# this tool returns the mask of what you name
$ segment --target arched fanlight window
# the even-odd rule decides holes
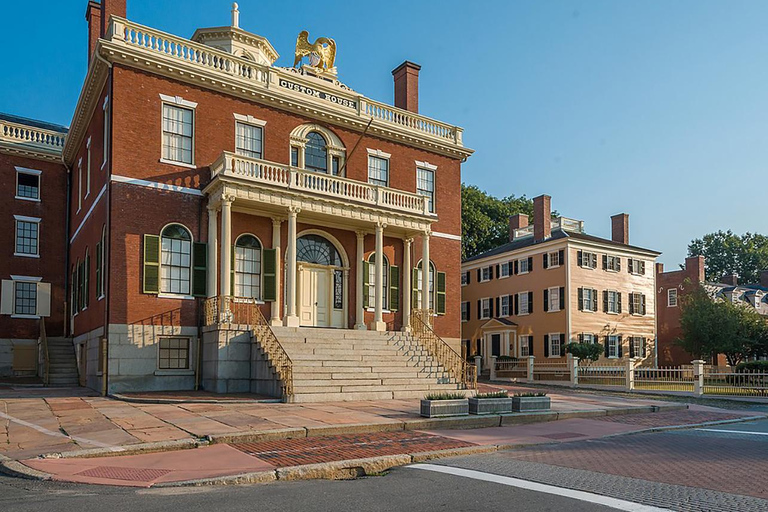
[[[430,261],[429,276],[429,286],[428,290],[429,294],[429,309],[434,309],[435,303],[435,268],[434,263]],[[420,261],[417,267],[416,286],[417,293],[416,296],[416,302],[417,308],[422,309],[422,274],[421,270],[422,266],[422,262]]]
[[[235,296],[257,299],[261,299],[261,268],[262,246],[258,239],[254,235],[246,234],[240,236],[237,240],[235,246],[235,263],[234,267],[235,277]]]
[[[375,306],[376,274],[376,263],[375,252],[370,255],[368,262],[369,262],[368,269],[368,302],[367,307],[372,308],[376,307]],[[389,309],[389,304],[388,300],[389,294],[389,262],[385,254],[383,257],[383,292],[382,303],[384,309]]]
[[[192,239],[190,233],[184,226],[177,224],[170,224],[164,228],[161,234],[161,292],[186,295],[190,295],[191,271],[191,259]]]
[[[341,256],[335,246],[329,240],[319,235],[310,234],[300,237],[297,241],[297,260],[320,265],[343,267]]]
[[[324,137],[318,132],[312,131],[307,134],[307,142],[305,148],[305,168],[317,172],[328,173],[327,143]]]

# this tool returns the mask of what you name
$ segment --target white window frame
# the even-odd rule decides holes
[[[518,315],[521,316],[530,314],[530,305],[528,300],[529,296],[529,291],[524,291],[522,292],[518,292]],[[523,308],[523,304],[525,304],[525,309]]]
[[[547,263],[547,269],[553,268],[558,268],[563,264],[560,260],[560,255],[559,250],[548,252]],[[557,263],[553,264],[556,259]]]
[[[608,294],[608,307],[607,314],[619,314],[618,306],[619,298],[619,292],[615,290],[606,290]],[[613,302],[614,308],[612,311],[611,306],[611,297],[613,293],[614,300]]]
[[[606,271],[611,272],[619,272],[620,262],[620,257],[613,255],[606,255]],[[613,265],[611,264],[613,261]]]
[[[160,93],[161,103],[161,112],[160,135],[161,149],[160,162],[172,165],[190,168],[196,168],[195,161],[196,131],[196,108],[198,103],[186,100],[178,96],[171,96]],[[163,126],[164,110],[166,105],[174,108],[178,108],[190,110],[192,114],[191,157],[191,163],[167,159],[163,157],[164,143],[163,139],[165,131]]]
[[[630,343],[632,344],[633,348],[634,357],[642,357],[642,345],[643,345],[641,336],[630,336]]]
[[[101,261],[97,262],[97,265],[100,265],[100,273],[99,278],[101,282],[99,283],[101,294],[97,297],[97,301],[103,300],[105,297],[105,287],[106,279],[105,281],[106,257],[105,245],[106,237],[106,226],[104,226],[102,230],[101,243],[100,242],[101,252]]]
[[[86,198],[90,195],[91,189],[91,164],[92,160],[91,141],[91,137],[88,137],[86,144],[86,192],[84,197]]]
[[[596,343],[596,337],[594,334],[590,333],[582,333],[581,337],[582,339],[582,343],[587,344],[592,344]]]
[[[525,358],[529,356],[529,351],[530,341],[531,335],[520,335],[517,337],[518,341],[518,352],[519,358]]]
[[[234,282],[235,292],[235,296],[253,301],[258,304],[262,303],[263,289],[263,275],[262,271],[264,246],[259,238],[254,234],[247,232],[240,234],[236,239],[232,249],[235,254]],[[247,247],[238,246],[238,241],[245,236],[251,236],[256,239],[259,245],[259,254],[258,273],[248,273],[249,275],[254,274],[258,274],[258,296],[254,297],[246,297],[243,295],[237,293],[238,286],[243,286],[242,284],[238,284],[238,276],[242,276],[246,272],[238,272],[237,267],[238,258],[237,254],[237,250],[246,248]],[[194,243],[193,245],[193,252],[194,250]]]
[[[608,358],[613,359],[618,359],[618,355],[619,335],[608,335],[607,343],[608,345]]]
[[[483,321],[491,318],[490,314],[490,310],[491,298],[486,297],[481,299],[481,304],[480,317]]]
[[[590,269],[595,269],[597,266],[597,262],[598,256],[596,252],[582,250],[582,261],[581,268]],[[594,257],[594,265],[591,263]]]
[[[462,271],[461,274],[461,286],[467,286],[468,284],[469,275],[469,271]]]
[[[509,262],[505,262],[500,264],[499,270],[499,274],[498,278],[501,279],[507,278],[511,275],[510,268],[510,264]]]
[[[467,301],[463,301],[462,303],[461,301],[461,320],[464,324],[465,323],[469,321],[469,312],[468,307],[469,303]]]
[[[645,275],[645,264],[644,260],[633,258],[628,258],[628,263],[631,274],[636,275]]]
[[[18,215],[14,215],[15,222],[14,227],[14,256],[33,258],[40,258],[40,227],[41,219],[36,217],[30,217]],[[17,252],[19,222],[23,222],[36,224],[36,253],[23,253]]]
[[[37,319],[41,318],[40,311],[40,301],[41,285],[46,284],[42,282],[42,277],[38,277],[19,275],[10,275],[10,281],[12,284],[9,291],[11,293],[10,302],[10,318],[17,319]],[[35,314],[16,314],[16,283],[33,283],[37,285],[35,303]],[[48,299],[50,302],[50,284],[48,284],[49,289],[48,292],[49,296]],[[3,297],[3,302],[5,302],[5,297]],[[47,307],[50,308],[50,303]]]
[[[512,300],[511,295],[502,295],[500,298],[500,306],[499,317],[507,317],[511,315]],[[504,303],[506,299],[506,304]]]
[[[428,284],[429,288],[429,307],[426,309],[433,309],[436,304],[437,298],[437,282],[436,284],[437,276],[437,268],[430,259],[429,264],[430,265],[428,275],[429,280]],[[422,308],[422,266],[423,260],[420,260],[416,267],[417,271],[416,288],[417,293],[416,302],[417,309]]]
[[[103,157],[101,166],[101,170],[103,170],[108,162],[109,148],[109,96],[105,96],[104,102],[102,107],[103,111]]]
[[[585,287],[582,290],[582,298],[581,311],[590,312],[595,312],[592,308],[592,304],[593,300],[592,294],[598,292],[594,289]],[[587,299],[587,293],[585,292],[589,292],[589,299]],[[584,306],[588,303],[588,307]]]
[[[178,222],[172,222],[162,227],[160,231],[160,259],[159,278],[160,291],[157,296],[160,298],[180,298],[194,300],[192,295],[193,285],[194,264],[193,260],[194,252],[194,237],[190,229],[185,225]],[[163,233],[169,226],[174,224],[178,225],[185,229],[190,237],[189,241],[190,247],[189,254],[188,277],[187,282],[190,292],[186,293],[167,291],[163,291],[165,287],[165,280],[163,276],[163,268],[167,266],[182,268],[184,267],[180,265],[168,265],[163,263]]]
[[[631,303],[633,313],[631,314],[634,316],[644,316],[642,312],[642,300],[643,294],[638,292],[629,292],[629,300]],[[638,302],[636,305],[633,298],[638,297]]]
[[[193,337],[181,335],[170,335],[168,336],[162,336],[158,338],[156,356],[156,369],[154,374],[159,376],[166,375],[194,375],[194,370],[192,367],[194,359],[193,354],[195,343],[193,343]],[[161,356],[160,358],[161,351],[160,344],[161,340],[165,340],[168,339],[187,339],[187,355],[188,359],[187,364],[187,368],[173,369],[161,369],[160,364]]]
[[[375,270],[375,252],[372,252],[367,260],[369,264],[369,276],[368,285],[369,289],[368,294],[368,304],[366,304],[367,311],[371,312],[375,311],[375,291],[376,287]],[[382,288],[383,292],[382,303],[382,309],[384,313],[390,313],[389,304],[390,290],[389,275],[390,263],[388,258],[384,253],[383,258],[383,270],[382,274],[383,278],[383,284]]]
[[[82,187],[82,156],[78,160],[78,206],[77,210],[78,214],[81,211],[82,207],[83,192]]]
[[[15,167],[16,173],[16,178],[15,199],[24,200],[24,201],[41,202],[41,191],[42,171],[38,170],[21,167]],[[36,198],[32,198],[19,195],[19,181],[18,179],[20,174],[33,175],[38,176],[37,196]]]
[[[548,312],[560,312],[560,287],[549,287],[548,290]],[[552,298],[555,297],[555,299]]]
[[[668,303],[667,307],[677,307],[678,305],[678,292],[677,288],[674,288],[674,287],[667,290],[667,303]]]
[[[435,213],[436,209],[436,171],[436,165],[431,169],[421,165],[417,165],[416,174],[416,193],[428,198],[428,207],[427,211],[430,213]],[[423,193],[424,189],[419,189],[419,173],[421,172],[428,173],[432,178],[431,180],[432,188],[429,194]]]
[[[562,352],[563,344],[561,338],[561,333],[549,333],[548,341],[549,345],[549,358],[558,358],[562,357]],[[557,341],[558,353],[555,355],[553,350],[555,338]]]
[[[480,282],[483,283],[490,281],[490,271],[491,267],[489,266],[485,266],[481,268],[480,277]]]
[[[265,129],[267,122],[249,115],[235,113],[233,114],[235,121],[235,145],[234,152],[239,155],[237,146],[238,128],[238,124],[259,128],[261,131],[261,147],[259,151],[261,155],[258,159],[264,159],[264,145]],[[257,158],[255,157],[251,157],[247,155],[240,155],[250,158]]]
[[[526,274],[530,272],[531,270],[528,265],[529,261],[530,260],[526,257],[527,258],[522,258],[518,260],[518,275],[522,274]],[[523,269],[523,266],[525,266],[525,269]]]
[[[377,149],[376,150],[367,148],[368,157],[367,166],[367,182],[375,186],[382,186],[389,187],[390,180],[391,174],[391,154],[382,151]],[[371,183],[371,158],[377,158],[382,160],[386,160],[387,164],[386,175],[386,185],[381,185],[377,183]]]

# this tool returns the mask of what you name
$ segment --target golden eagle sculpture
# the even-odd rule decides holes
[[[310,65],[317,68],[325,70],[332,69],[335,63],[336,49],[336,43],[332,38],[318,37],[314,43],[309,43],[308,38],[308,31],[304,30],[299,33],[296,44],[294,68],[298,65],[303,57],[310,56]]]

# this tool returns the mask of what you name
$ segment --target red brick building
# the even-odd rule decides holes
[[[200,29],[189,40],[127,21],[125,0],[104,0],[87,5],[89,68],[63,150],[63,163],[53,164],[63,177],[69,168],[69,202],[68,227],[59,226],[60,248],[68,248],[68,293],[53,292],[57,312],[69,301],[70,332],[77,350],[81,378],[89,387],[116,392],[135,389],[191,389],[199,385],[216,391],[249,391],[249,375],[237,377],[220,339],[243,331],[238,315],[242,304],[255,304],[274,329],[311,327],[398,332],[409,327],[411,311],[429,302],[436,334],[458,347],[460,334],[460,163],[473,152],[463,146],[461,129],[418,114],[418,65],[406,62],[395,70],[395,108],[364,97],[339,81],[336,68],[274,66],[278,53],[265,38],[239,28],[236,8],[231,26]],[[57,208],[68,204],[61,184]],[[59,290],[63,290],[65,280],[57,273]]]

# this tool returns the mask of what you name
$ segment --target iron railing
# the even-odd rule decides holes
[[[477,376],[476,367],[462,358],[460,354],[435,333],[431,326],[431,320],[434,315],[432,310],[414,309],[411,315],[411,326],[412,332],[419,342],[439,364],[443,366],[453,377],[467,389],[477,389]]]

